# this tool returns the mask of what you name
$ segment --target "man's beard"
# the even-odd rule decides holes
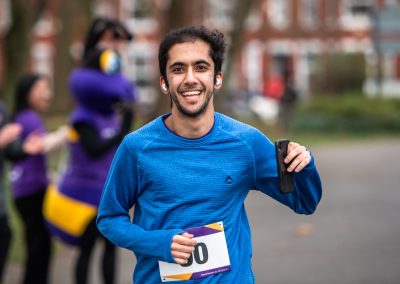
[[[211,99],[213,96],[213,94],[207,96],[206,99],[199,109],[193,112],[190,111],[181,105],[177,97],[173,95],[170,95],[170,97],[175,104],[177,108],[183,115],[193,118],[198,116],[204,113],[206,110],[209,104]]]

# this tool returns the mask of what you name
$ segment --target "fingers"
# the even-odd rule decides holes
[[[311,155],[309,151],[307,151],[306,147],[294,142],[290,142],[288,145],[288,153],[284,161],[287,165],[289,163],[288,172],[299,172],[303,169],[310,163],[311,159]]]
[[[307,151],[300,154],[291,162],[289,167],[288,168],[288,172],[291,172],[296,171],[294,172],[299,172],[305,167],[308,165],[311,159],[310,155],[308,151]]]
[[[183,265],[186,264],[191,254],[192,253],[181,253],[174,251],[172,251],[172,255],[176,263],[179,264]]]
[[[193,252],[194,248],[194,246],[177,244],[178,243],[173,242],[171,246],[171,250],[174,251],[186,253],[190,253]]]
[[[22,131],[22,128],[20,124],[14,123],[10,123],[8,124],[7,124],[0,129],[0,147],[2,147],[8,144],[17,139]]]
[[[22,145],[23,151],[30,155],[35,155],[41,153],[43,149],[43,138],[40,136],[36,134],[30,134],[25,140]]]
[[[175,235],[173,238],[171,246],[171,252],[174,259],[176,263],[181,264],[186,264],[191,254],[194,250],[195,246],[197,242],[191,238],[195,237],[194,236],[185,232],[186,233],[184,233],[180,235]]]
[[[10,124],[6,124],[2,129],[6,130],[16,136],[20,135],[20,134],[22,131],[22,126],[20,124],[16,123],[8,123]]]
[[[185,232],[179,235],[175,235],[173,238],[173,244],[176,243],[180,245],[189,246],[194,246],[196,243],[196,241],[192,239],[195,236],[193,235]]]

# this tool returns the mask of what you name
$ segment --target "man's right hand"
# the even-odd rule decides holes
[[[182,264],[180,265],[186,264],[191,254],[194,250],[197,242],[193,239],[194,235],[185,232],[179,235],[175,235],[172,240],[171,248],[171,252],[174,259],[177,264]]]

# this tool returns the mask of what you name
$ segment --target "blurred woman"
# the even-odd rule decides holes
[[[23,279],[23,283],[48,283],[48,275],[51,251],[51,244],[50,235],[46,228],[42,212],[42,205],[46,189],[49,183],[47,173],[46,158],[43,152],[43,141],[42,136],[47,132],[41,118],[41,114],[48,109],[52,96],[49,79],[46,77],[36,74],[28,74],[21,77],[16,86],[15,103],[12,119],[15,123],[19,123],[22,127],[22,131],[17,142],[13,143],[7,148],[6,155],[12,162],[11,175],[12,196],[15,202],[16,208],[22,220],[26,242],[26,254],[25,269]]]

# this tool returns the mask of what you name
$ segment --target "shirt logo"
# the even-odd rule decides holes
[[[231,177],[231,176],[228,175],[225,180],[224,183],[227,184],[231,184],[233,181]]]

